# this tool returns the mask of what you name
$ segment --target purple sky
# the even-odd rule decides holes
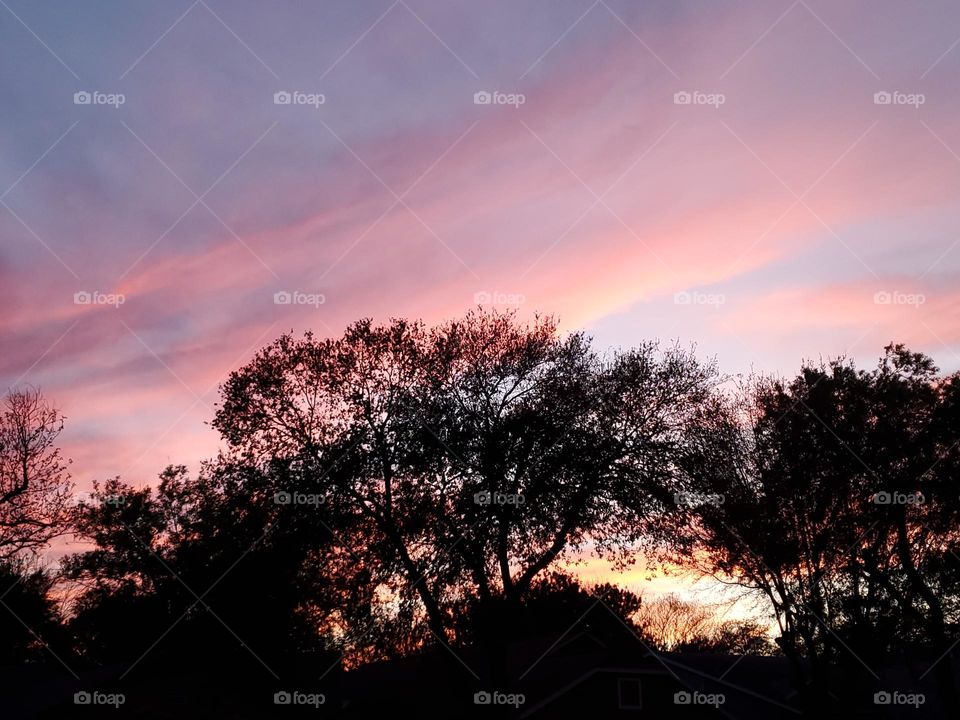
[[[960,9],[955,2],[783,2],[577,0],[256,2],[240,0],[86,2],[2,0],[0,4],[0,343],[0,385],[39,385],[69,416],[64,442],[80,484],[119,474],[134,485],[151,481],[167,462],[195,464],[218,446],[209,422],[219,383],[258,347],[288,329],[335,333],[358,317],[411,316],[433,321],[464,312],[478,300],[560,315],[564,328],[588,328],[601,347],[629,345],[651,337],[694,342],[726,372],[795,370],[802,358],[848,354],[869,366],[892,338],[931,354],[944,370],[960,369],[960,233]],[[490,104],[475,104],[475,92],[498,93]],[[293,293],[294,304],[276,304],[275,293]],[[295,93],[290,104],[275,104],[277,92]]]

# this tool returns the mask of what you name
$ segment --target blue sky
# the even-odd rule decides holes
[[[335,334],[355,318],[403,315],[438,322],[481,302],[560,315],[564,329],[588,328],[600,347],[630,345],[652,337],[695,343],[727,372],[795,370],[801,359],[849,354],[866,366],[894,339],[931,354],[945,370],[959,369],[960,169],[960,8],[949,2],[627,2],[623,0],[295,2],[4,2],[0,3],[0,277],[0,383],[40,385],[67,413],[66,448],[80,483],[119,474],[132,483],[150,482],[167,462],[195,463],[216,451],[217,439],[208,426],[219,383],[259,346],[290,329]],[[475,104],[477,92],[494,93],[491,104]],[[275,94],[286,92],[295,100],[276,105]]]

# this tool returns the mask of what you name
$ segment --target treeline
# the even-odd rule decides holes
[[[955,693],[950,652],[958,638],[960,603],[960,381],[942,376],[929,358],[892,344],[874,368],[862,370],[846,359],[804,365],[796,378],[751,378],[735,384],[689,350],[650,343],[603,355],[582,332],[563,336],[549,317],[523,324],[512,314],[479,311],[434,328],[403,320],[355,323],[339,338],[281,336],[228,378],[213,422],[226,447],[191,477],[185,467],[169,467],[154,487],[136,488],[117,478],[100,483],[89,498],[72,504],[69,476],[55,444],[63,419],[35,390],[13,392],[0,424],[0,547],[5,661],[19,662],[56,647],[57,655],[90,666],[122,665],[130,673],[206,664],[317,676],[343,658],[348,666],[417,653],[431,647],[485,646],[493,658],[518,637],[564,632],[599,601],[609,612],[592,629],[626,627],[650,648],[785,654],[793,664],[799,689],[831,693],[830,667],[862,672],[881,657],[929,656],[945,696]],[[613,585],[585,588],[562,573],[565,561],[580,553],[596,553],[621,568],[641,557],[709,576],[747,596],[778,628],[771,640],[757,623],[722,623],[674,597],[651,603]],[[52,569],[37,569],[36,553],[66,532],[90,544]]]

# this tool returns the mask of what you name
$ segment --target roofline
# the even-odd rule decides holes
[[[603,666],[591,669],[527,710],[519,717],[526,718],[543,707],[549,704],[589,678],[596,674],[603,672],[626,673],[634,674],[666,676],[668,673],[662,670],[656,669],[641,669],[634,667]]]
[[[686,671],[706,678],[712,681],[734,689],[740,692],[780,707],[801,716],[802,712],[790,706],[751,690],[708,674],[702,671],[679,662],[668,656],[661,655],[661,660],[665,663],[669,663]]]
[[[653,669],[641,669],[634,667],[604,666],[592,669],[534,705],[524,712],[520,717],[525,718],[551,703],[594,675],[603,672],[666,676],[669,672]],[[657,654],[663,663],[673,665],[687,672],[703,677],[747,695],[782,708],[800,716],[802,711],[751,690],[708,674],[679,662],[662,654]],[[690,687],[689,683],[677,675],[672,676],[689,689],[696,689]],[[722,709],[722,713],[730,717],[729,713]]]

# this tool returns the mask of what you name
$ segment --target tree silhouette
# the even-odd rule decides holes
[[[672,593],[641,604],[634,616],[634,621],[655,647],[667,651],[693,651],[735,654],[767,655],[776,653],[776,648],[769,639],[767,628],[753,620],[743,620],[721,619],[717,606],[690,601]]]
[[[588,588],[569,574],[555,571],[547,573],[535,580],[526,594],[515,604],[504,601],[481,604],[474,597],[459,617],[458,636],[477,644],[483,644],[481,633],[491,626],[501,627],[501,632],[513,642],[534,639],[554,639],[575,631],[588,632],[601,639],[610,639],[621,642],[632,633],[643,639],[643,629],[634,621],[643,603],[640,595],[606,582]]]
[[[643,538],[644,522],[667,503],[675,456],[715,381],[714,369],[675,347],[661,353],[653,343],[601,359],[580,332],[561,338],[554,320],[541,318],[525,326],[512,314],[479,311],[434,328],[397,319],[384,327],[358,321],[338,339],[281,337],[228,379],[214,424],[237,454],[252,462],[294,462],[307,486],[298,490],[324,494],[335,534],[364,574],[369,598],[374,588],[407,613],[409,637],[454,641],[455,611],[467,591],[481,602],[519,602],[537,578],[567,550],[582,547],[588,538],[600,552],[624,559]]]
[[[62,628],[60,614],[50,594],[53,578],[45,571],[29,565],[22,560],[0,561],[0,598],[5,606],[0,613],[0,663],[11,664],[44,659],[43,644],[51,643],[62,649],[66,644],[66,638]]]
[[[725,620],[710,607],[669,596],[649,601],[612,584],[588,588],[560,570],[563,563],[593,551],[621,570],[641,553],[704,573],[760,602],[779,625],[777,644],[790,661],[805,708],[818,713],[851,691],[834,680],[837,669],[854,682],[868,659],[929,655],[946,706],[957,708],[949,654],[960,633],[960,376],[942,377],[930,358],[891,344],[875,368],[862,371],[846,360],[804,365],[794,378],[751,377],[732,392],[720,388],[714,367],[683,350],[649,344],[601,356],[580,332],[563,336],[549,317],[522,324],[514,314],[478,311],[432,328],[403,320],[353,323],[340,338],[280,336],[226,381],[214,423],[228,447],[191,477],[184,466],[169,466],[154,488],[109,479],[65,515],[70,482],[54,443],[63,419],[35,393],[13,396],[2,422],[6,530],[0,579],[30,628],[0,623],[11,663],[35,658],[43,634],[66,640],[47,573],[34,571],[21,559],[68,527],[93,546],[63,559],[59,575],[74,597],[66,627],[73,640],[72,659],[98,665],[121,664],[149,678],[217,669],[217,683],[263,689],[264,672],[312,681],[359,665],[429,651],[437,641],[468,655],[492,687],[509,687],[510,648],[548,646],[577,626],[626,659],[642,645],[668,652],[774,654],[764,626],[752,620]],[[462,666],[439,662],[437,671],[462,684]]]
[[[727,582],[733,582],[766,598],[780,625],[780,645],[793,658],[802,652],[816,665],[854,662],[858,656],[878,657],[895,650],[926,647],[936,655],[947,652],[957,632],[960,590],[956,552],[960,538],[957,510],[960,416],[957,412],[958,377],[941,378],[931,359],[891,344],[875,369],[866,372],[843,360],[806,366],[790,381],[762,378],[749,382],[735,402],[717,398],[702,410],[710,418],[685,459],[685,496],[667,525],[677,558]]]
[[[71,624],[84,657],[100,662],[137,659],[151,648],[147,662],[155,666],[169,662],[205,665],[212,661],[231,667],[263,663],[271,670],[295,667],[325,654],[325,641],[304,611],[311,596],[299,578],[309,550],[318,544],[298,535],[307,529],[282,518],[289,508],[274,502],[275,487],[284,482],[232,464],[210,464],[201,476],[191,479],[183,466],[167,468],[157,488],[136,489],[115,479],[97,487],[91,498],[78,505],[78,533],[95,544],[95,548],[64,559],[62,575],[82,588]]]
[[[41,549],[52,539],[68,531],[71,518],[70,500],[73,487],[67,469],[68,462],[63,460],[56,442],[63,427],[63,416],[48,403],[39,390],[29,388],[8,393],[0,413],[0,559],[7,560]]]

